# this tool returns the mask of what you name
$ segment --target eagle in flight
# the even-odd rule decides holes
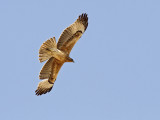
[[[80,15],[76,21],[64,30],[60,36],[60,37],[57,44],[56,43],[55,37],[49,39],[42,44],[39,50],[39,58],[40,62],[44,62],[44,61],[48,60],[44,65],[41,70],[40,72],[39,79],[43,80],[39,82],[37,89],[35,92],[37,96],[40,95],[45,94],[48,92],[50,92],[55,82],[59,71],[62,66],[65,62],[74,62],[74,61],[69,55],[72,49],[75,44],[80,38],[87,28],[88,24],[88,18],[86,13],[85,13],[81,15]]]

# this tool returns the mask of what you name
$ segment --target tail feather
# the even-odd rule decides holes
[[[56,41],[54,36],[53,38],[51,38],[43,43],[40,48],[39,53],[39,58],[40,62],[46,61],[47,60],[52,57],[51,51],[49,51],[53,48],[56,48]]]
[[[39,83],[36,91],[35,92],[37,96],[44,94],[47,94],[45,93],[50,92],[54,84],[49,82],[48,79],[46,79],[40,82]]]

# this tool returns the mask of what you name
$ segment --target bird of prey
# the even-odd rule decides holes
[[[75,44],[80,38],[87,28],[88,24],[88,18],[86,13],[82,14],[81,14],[76,21],[64,30],[60,36],[60,37],[57,44],[56,43],[55,37],[49,39],[42,44],[39,50],[39,58],[40,62],[44,62],[44,61],[48,60],[44,65],[41,70],[40,72],[39,79],[43,80],[39,82],[37,89],[35,92],[37,96],[40,95],[45,94],[48,92],[50,92],[55,82],[59,71],[62,66],[65,62],[74,62],[74,61],[69,55],[72,49]]]

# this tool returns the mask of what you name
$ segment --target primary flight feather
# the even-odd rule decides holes
[[[72,49],[75,44],[80,38],[87,28],[88,24],[88,18],[86,13],[80,15],[77,20],[63,31],[59,39],[57,45],[56,42],[55,37],[51,38],[43,43],[39,51],[39,58],[40,62],[42,62],[48,60],[42,68],[40,72],[39,78],[43,80],[40,82],[39,83],[36,91],[36,95],[41,95],[51,91],[52,88],[57,77],[59,71],[62,66],[65,62],[74,62],[72,58],[69,57],[69,55]]]

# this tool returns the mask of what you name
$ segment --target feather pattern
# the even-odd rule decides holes
[[[56,41],[54,36],[53,38],[51,38],[44,42],[41,46],[39,50],[39,58],[40,62],[46,61],[47,60],[52,57],[50,49],[51,50],[52,49],[56,49],[57,48],[56,45]]]
[[[39,82],[36,92],[35,90],[37,97],[38,95],[47,94],[45,93],[50,92],[54,84],[54,82],[55,82],[59,71],[63,64],[63,63],[58,62],[56,59],[52,58],[50,58],[47,62],[42,69],[40,73],[40,78],[44,79],[46,80],[41,80],[43,81]]]
[[[87,14],[83,14],[81,15],[80,15],[78,19],[72,24],[64,30],[59,39],[57,44],[57,48],[68,54],[69,54],[71,50],[76,42],[77,42],[79,38],[80,38],[87,28],[88,24],[88,19]],[[67,49],[67,44],[65,44],[70,42],[68,41],[72,41],[72,43],[73,45],[71,45],[72,47],[68,47]],[[77,37],[77,33],[78,33],[81,32],[81,36],[80,33],[78,36],[80,37]]]
[[[42,68],[40,72],[39,79],[48,79],[50,77],[52,69],[52,65],[54,61],[54,58],[53,57],[49,59]]]
[[[42,62],[46,60],[48,60],[42,68],[40,72],[39,79],[43,79],[38,85],[37,90],[35,91],[37,96],[40,95],[45,94],[48,92],[50,92],[57,78],[57,76],[62,66],[65,62],[73,62],[73,58],[72,60],[69,56],[70,52],[75,44],[80,38],[87,28],[88,24],[88,19],[87,14],[81,14],[76,21],[64,30],[59,39],[57,45],[55,38],[51,38],[42,44],[39,51],[39,58],[40,62]]]

